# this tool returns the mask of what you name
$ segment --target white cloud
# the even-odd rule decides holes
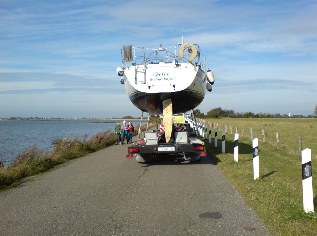
[[[54,83],[52,82],[42,81],[36,81],[18,82],[1,82],[0,80],[0,93],[3,92],[10,90],[25,90],[32,89],[30,90],[39,89],[50,89],[54,87]]]
[[[229,107],[231,95],[239,93],[239,108],[249,110],[250,106],[245,102],[251,94],[247,91],[258,85],[257,90],[264,97],[271,94],[268,88],[274,88],[284,94],[291,104],[295,103],[293,95],[309,97],[316,101],[317,47],[317,21],[314,20],[317,9],[317,1],[254,1],[250,2],[224,1],[148,1],[142,0],[101,2],[97,1],[58,1],[53,3],[45,1],[29,1],[25,3],[13,0],[1,3],[0,10],[0,91],[8,93],[0,95],[2,99],[14,98],[14,93],[19,100],[23,93],[33,98],[42,95],[47,99],[48,94],[57,94],[61,97],[75,96],[76,93],[90,97],[84,101],[93,101],[93,93],[98,97],[108,93],[113,95],[118,103],[127,103],[131,111],[138,111],[129,101],[116,77],[115,69],[121,62],[120,51],[123,44],[130,43],[136,46],[156,47],[161,43],[166,46],[179,43],[182,35],[188,41],[200,44],[202,51],[215,72],[216,78],[214,93],[206,97],[218,102],[219,96],[224,96]],[[113,109],[111,105],[104,101],[93,106],[94,110]],[[32,109],[36,110],[41,107],[41,103],[34,103]],[[52,109],[60,109],[50,101]],[[267,107],[273,109],[278,104]],[[16,111],[20,109],[16,103]],[[90,111],[89,106],[83,106]],[[68,112],[66,108],[62,112]]]

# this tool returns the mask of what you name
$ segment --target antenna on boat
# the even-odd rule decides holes
[[[182,36],[181,44],[184,44],[184,37]]]

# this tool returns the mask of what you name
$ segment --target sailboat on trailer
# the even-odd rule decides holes
[[[117,68],[117,73],[121,79],[121,83],[125,85],[126,91],[132,103],[143,112],[147,112],[151,114],[163,114],[164,110],[164,104],[169,104],[173,114],[186,112],[195,108],[203,101],[205,95],[205,91],[211,91],[214,80],[213,74],[210,70],[206,70],[206,64],[201,63],[200,59],[201,53],[200,47],[197,44],[184,43],[168,48],[164,48],[161,44],[159,48],[153,49],[141,47],[132,47],[132,45],[124,45],[122,51],[122,66]]]

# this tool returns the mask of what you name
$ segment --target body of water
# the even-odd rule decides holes
[[[115,122],[111,123],[106,123],[101,120],[38,120],[34,121],[28,120],[22,120],[20,121],[0,121],[0,159],[6,165],[10,164],[17,154],[33,145],[41,149],[49,150],[52,146],[53,141],[58,138],[75,138],[75,137],[83,139],[88,138],[98,133],[108,131],[113,131],[116,124]],[[139,122],[133,122],[135,126],[139,124]]]

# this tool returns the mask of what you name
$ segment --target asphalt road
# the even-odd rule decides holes
[[[246,205],[240,196],[212,162],[209,158],[204,158],[199,164],[177,163],[167,159],[156,162],[150,165],[140,164],[133,159],[125,158],[127,151],[126,146],[115,145],[73,161],[44,174],[37,176],[17,187],[0,193],[0,235],[267,235],[268,231],[252,210]]]

